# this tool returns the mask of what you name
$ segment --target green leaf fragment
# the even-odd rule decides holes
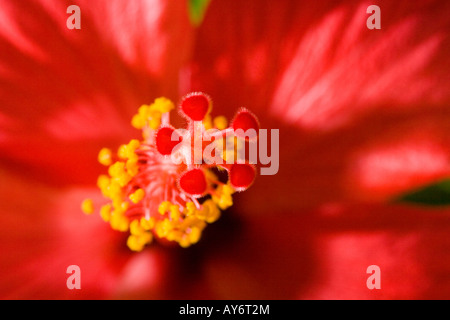
[[[405,203],[409,203],[425,205],[436,206],[441,206],[450,205],[450,179],[446,179],[437,183],[424,187],[420,189],[403,195],[394,200],[396,202]]]
[[[194,26],[199,26],[202,22],[204,18],[206,11],[211,0],[188,0],[188,10],[189,18],[191,22]]]

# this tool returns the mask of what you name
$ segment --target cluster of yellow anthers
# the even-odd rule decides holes
[[[161,124],[162,115],[166,114],[175,108],[173,102],[166,98],[162,97],[156,99],[153,104],[149,105],[144,104],[140,107],[137,114],[133,116],[131,124],[137,129],[143,129],[148,126],[150,129],[157,130]]]
[[[158,131],[168,126],[170,112],[176,106],[167,98],[157,98],[152,105],[142,105],[132,120],[132,126],[143,131],[143,140],[132,139],[128,144],[121,145],[115,154],[107,147],[99,151],[98,160],[101,164],[108,167],[108,174],[99,175],[97,185],[108,202],[101,207],[100,215],[104,221],[109,223],[112,229],[129,233],[127,244],[132,251],[140,251],[156,237],[176,242],[183,247],[187,247],[198,242],[206,225],[214,222],[220,217],[221,211],[233,205],[232,196],[236,189],[242,190],[249,186],[254,176],[242,185],[234,186],[230,178],[226,183],[220,181],[209,167],[192,169],[183,164],[169,165],[166,153],[168,145],[158,145],[157,140]],[[210,100],[205,98],[209,107],[202,106],[203,101],[198,98],[208,97],[201,94],[188,97],[184,100],[188,118],[200,119],[198,114],[200,108],[209,110],[202,115],[204,129],[215,128],[224,131],[228,125],[225,117],[217,117],[212,120],[209,114],[211,109]],[[94,213],[94,203],[90,198],[82,202],[82,211],[88,214]],[[237,167],[234,171],[239,173],[238,181],[242,180],[241,176],[248,176],[249,169],[242,170]]]

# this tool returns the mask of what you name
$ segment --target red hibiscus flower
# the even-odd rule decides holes
[[[376,3],[381,9],[381,29],[367,29],[367,2],[302,3],[298,1],[212,1],[200,26],[196,27],[189,21],[185,2],[148,1],[121,2],[76,1],[81,10],[81,30],[71,30],[66,27],[68,1],[27,1],[6,3],[0,14],[4,26],[0,31],[0,98],[1,206],[2,245],[0,298],[40,298],[273,299],[392,299],[449,298],[450,286],[447,282],[450,211],[446,208],[434,209],[392,202],[398,195],[449,176],[449,156],[449,36],[448,5],[437,2]],[[127,235],[109,228],[98,216],[84,216],[80,210],[81,199],[103,200],[95,184],[103,169],[96,161],[98,152],[104,146],[116,147],[139,134],[129,125],[136,108],[163,95],[177,102],[188,91],[206,91],[214,100],[214,112],[231,118],[237,108],[243,106],[257,114],[262,128],[279,129],[279,171],[274,175],[261,175],[247,192],[235,195],[235,202],[218,221],[206,228],[200,242],[186,249],[155,243],[136,253],[127,248]],[[79,265],[81,272],[81,289],[69,290],[66,285],[69,265]],[[368,266],[379,266],[381,289],[368,289]]]

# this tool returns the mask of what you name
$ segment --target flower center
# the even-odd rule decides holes
[[[237,130],[258,129],[258,123],[256,117],[244,108],[238,112],[230,127],[227,127],[227,120],[221,116],[211,119],[212,102],[205,93],[195,92],[187,95],[181,100],[179,111],[187,120],[187,128],[182,130],[170,127],[170,111],[175,108],[174,103],[165,98],[158,98],[150,105],[141,106],[131,122],[132,126],[143,131],[143,141],[133,139],[129,143],[121,145],[115,154],[108,148],[103,148],[98,155],[98,161],[108,167],[108,174],[99,175],[97,185],[108,202],[101,206],[100,215],[115,230],[129,233],[127,244],[132,251],[140,251],[155,238],[176,242],[183,247],[187,247],[198,242],[205,227],[219,218],[222,211],[233,205],[232,195],[237,191],[244,191],[252,184],[256,174],[254,166],[247,161],[229,162],[235,158],[235,153],[242,139],[233,132]],[[82,210],[87,214],[94,213],[94,204],[89,198],[82,203]],[[218,178],[218,172],[227,172],[226,182]]]

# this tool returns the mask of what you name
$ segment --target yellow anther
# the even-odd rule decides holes
[[[190,216],[188,217],[187,217],[183,220],[182,225],[182,229],[186,229],[192,226],[196,220],[198,220],[199,219],[195,216]]]
[[[147,120],[146,118],[139,114],[137,114],[133,116],[131,123],[132,126],[137,129],[142,129],[145,127]]]
[[[205,229],[207,225],[207,223],[205,221],[199,220],[198,221],[195,225],[195,227],[197,227],[201,230]]]
[[[94,211],[94,205],[92,200],[90,199],[86,199],[82,202],[81,206],[81,210],[86,214],[89,215],[93,213]]]
[[[217,175],[216,175],[210,170],[204,170],[205,177],[207,181],[217,181],[218,179]]]
[[[160,118],[151,118],[149,122],[149,127],[154,130],[158,129],[159,125],[160,127],[161,122]]]
[[[118,148],[117,155],[122,159],[126,159],[128,156],[127,145],[123,144]]]
[[[109,222],[111,218],[111,204],[107,204],[103,206],[102,206],[100,210],[100,215],[105,222]]]
[[[137,252],[142,251],[145,245],[140,239],[141,238],[135,235],[130,235],[127,240],[127,245],[130,250]]]
[[[188,216],[195,214],[196,210],[196,207],[194,203],[192,202],[187,202],[186,205],[185,215]]]
[[[179,243],[181,247],[186,248],[190,246],[191,244],[191,243],[188,236],[184,236],[177,242]]]
[[[117,161],[108,168],[108,172],[111,177],[120,177],[125,171],[125,165],[123,162]]]
[[[119,212],[118,213],[115,209],[112,215],[111,214],[110,224],[112,229],[124,232],[128,231],[129,225],[128,219]]]
[[[123,210],[121,210],[123,201],[122,197],[113,197],[112,199],[111,197],[112,203],[113,208],[119,212],[123,213]]]
[[[209,224],[213,223],[219,219],[221,214],[220,210],[214,210],[216,211],[212,211],[212,213],[206,218],[206,222],[211,223]]]
[[[115,212],[118,214],[122,214],[126,212],[128,210],[129,206],[129,202],[124,201],[120,198],[114,198],[112,201],[112,205],[114,209],[114,213]]]
[[[129,196],[129,199],[135,204],[139,202],[144,198],[145,194],[144,190],[142,189],[137,189],[136,191]]]
[[[217,141],[216,143],[222,143],[222,148],[217,148],[219,149],[219,153],[221,152],[222,153],[221,157],[228,163],[236,162],[237,161],[238,151],[238,141],[237,137],[231,137],[223,140],[222,141],[218,140]],[[225,142],[225,146],[223,148],[223,146],[224,141]]]
[[[170,211],[170,218],[174,221],[178,221],[180,218],[180,211],[178,205],[171,205],[169,209]]]
[[[141,234],[146,231],[141,227],[140,222],[139,220],[134,220],[130,223],[129,228],[130,226],[130,233],[133,235],[141,235]]]
[[[98,160],[102,165],[109,166],[112,162],[112,153],[110,149],[106,148],[102,148],[99,153],[98,156]]]
[[[167,234],[166,230],[164,229],[162,225],[162,221],[158,221],[155,226],[155,228],[154,230],[156,234],[159,238],[164,238]]]
[[[135,150],[140,146],[140,142],[138,140],[134,139],[132,139],[128,144],[124,144],[120,146],[117,153],[120,158],[124,159],[128,159],[136,157],[137,158],[136,153],[135,155]]]
[[[222,130],[226,129],[228,125],[228,123],[227,119],[223,116],[216,116],[213,121],[214,125],[217,129]]]
[[[125,187],[130,181],[132,177],[127,173],[129,172],[126,172],[120,176],[114,178],[114,181],[118,183],[121,187]]]
[[[142,217],[140,221],[140,224],[143,229],[147,231],[152,230],[155,225],[155,223],[154,218],[150,217],[151,218],[147,219],[144,217]]]
[[[150,106],[146,105],[142,105],[138,110],[137,114],[133,116],[131,123],[134,128],[139,129],[143,129],[147,124],[148,120],[150,117]]]
[[[153,237],[152,233],[148,232],[143,232],[140,236],[140,241],[144,242],[145,244],[149,244],[151,241],[152,243]]]
[[[122,187],[126,186],[131,179],[131,176],[126,172],[125,168],[125,164],[122,162],[118,161],[109,167],[108,171],[109,175],[114,179],[111,179]]]
[[[144,129],[147,125],[151,128],[155,130],[159,127],[160,123],[161,116],[161,112],[155,108],[153,103],[153,106],[143,105],[138,109],[138,114],[133,116],[131,123],[134,128],[139,129]]]
[[[123,194],[121,186],[115,181],[113,180],[114,181],[110,181],[109,185],[106,187],[104,192],[105,196],[111,199],[112,200],[122,199],[122,194]]]
[[[150,106],[145,104],[141,105],[138,110],[138,114],[145,118],[148,118],[150,113]]]
[[[226,194],[230,195],[234,193],[235,192],[234,188],[230,185],[228,184],[226,184],[222,186],[222,190],[224,194]]]
[[[194,227],[194,229],[193,227],[188,235],[189,241],[191,244],[195,244],[196,243],[200,240],[202,231],[200,228]]]
[[[129,150],[134,152],[140,145],[140,144],[139,140],[135,139],[134,139],[130,140],[130,141],[127,146]]]
[[[179,242],[181,238],[182,238],[184,234],[179,230],[173,230],[169,232],[166,238],[170,241],[174,241]]]
[[[150,108],[150,110],[148,116],[149,119],[161,119],[162,117],[162,113],[158,110],[154,108]]]
[[[214,202],[213,200],[209,199],[207,200],[202,204],[208,207],[210,211],[210,212],[215,211],[215,210],[220,211],[217,206]]]
[[[195,216],[192,216],[185,218],[182,224],[182,228],[185,229],[196,227],[200,228],[202,231],[206,224],[206,223],[197,217]]]
[[[127,211],[129,207],[129,202],[123,201],[118,208],[117,206],[116,209],[117,210],[118,210],[123,213]]]
[[[216,221],[220,218],[221,212],[215,203],[211,200],[207,200],[203,205],[207,207],[208,209],[208,214],[205,220],[209,223],[212,223]]]
[[[218,203],[217,203],[219,207],[223,210],[227,209],[228,208],[233,205],[232,197],[230,195],[224,194],[220,197],[220,199]]]
[[[97,185],[101,191],[106,190],[110,183],[110,178],[106,175],[100,175],[97,180]]]
[[[136,158],[133,157],[128,160],[127,160],[126,164],[127,172],[131,178],[137,175],[139,171],[138,160],[136,155]]]
[[[175,108],[175,107],[172,101],[164,97],[160,97],[160,98],[155,99],[154,103],[150,106],[150,109],[153,110],[159,111],[160,113],[164,113],[169,112],[173,109]]]
[[[208,113],[203,120],[203,125],[207,131],[208,130],[212,128],[213,128],[213,123],[210,115]]]
[[[205,220],[207,218],[209,209],[207,206],[203,205],[201,209],[202,210],[197,210],[195,214],[195,215],[198,219]]]
[[[226,184],[225,185],[221,185],[216,189],[216,193],[212,197],[213,202],[217,204],[223,211],[233,205],[232,194],[236,191],[230,185]]]
[[[166,237],[169,232],[173,229],[173,226],[170,220],[166,219],[163,220],[156,223],[155,231],[158,236],[158,237],[162,238]]]
[[[169,201],[164,201],[159,205],[158,212],[162,215],[164,215],[168,210],[169,212],[170,206],[173,204]]]

